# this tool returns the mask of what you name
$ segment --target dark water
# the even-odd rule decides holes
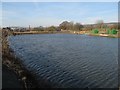
[[[24,63],[29,70],[35,74],[39,81],[41,79],[46,80],[49,82],[55,87],[77,87],[82,88],[86,87],[95,88],[114,88],[118,86],[118,38],[114,38],[98,37],[82,35],[62,34],[42,34],[38,35],[25,35],[11,36],[9,39],[10,43],[10,47],[14,50],[16,54]]]

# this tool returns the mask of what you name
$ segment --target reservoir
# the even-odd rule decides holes
[[[34,34],[32,35],[22,35],[10,36],[9,39],[9,44],[15,53],[17,57],[19,57],[29,71],[33,73],[36,77],[38,81],[42,82],[41,79],[50,83],[53,87],[74,88],[87,88],[85,87],[92,88],[117,88],[118,86],[118,38],[99,37],[93,36],[82,35],[68,34]]]

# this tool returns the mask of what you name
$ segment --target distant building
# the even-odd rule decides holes
[[[15,31],[22,32],[26,31],[26,28],[20,27],[4,27],[3,30],[6,29],[4,30]]]

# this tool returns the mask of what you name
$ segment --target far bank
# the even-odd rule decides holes
[[[32,31],[18,32],[12,32],[13,35],[17,35],[30,34],[55,34],[60,33],[64,34],[62,33],[67,34],[79,34],[77,35],[82,34],[93,36],[97,36],[106,37],[119,38],[120,38],[120,36],[119,32],[116,34],[108,34],[104,32],[106,31],[104,31],[100,33],[93,33],[90,31],[75,31],[68,30],[64,31]]]

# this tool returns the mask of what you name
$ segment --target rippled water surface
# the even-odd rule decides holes
[[[23,35],[13,36],[9,37],[10,46],[15,52],[18,57],[23,61],[25,65],[29,70],[35,74],[39,81],[41,79],[46,80],[49,82],[55,87],[77,87],[81,88],[87,87],[94,88],[98,87],[99,88],[113,88],[117,87],[118,83],[118,64],[117,66],[118,60],[118,38],[114,38],[98,37],[83,35],[63,34],[41,34],[37,35]]]

